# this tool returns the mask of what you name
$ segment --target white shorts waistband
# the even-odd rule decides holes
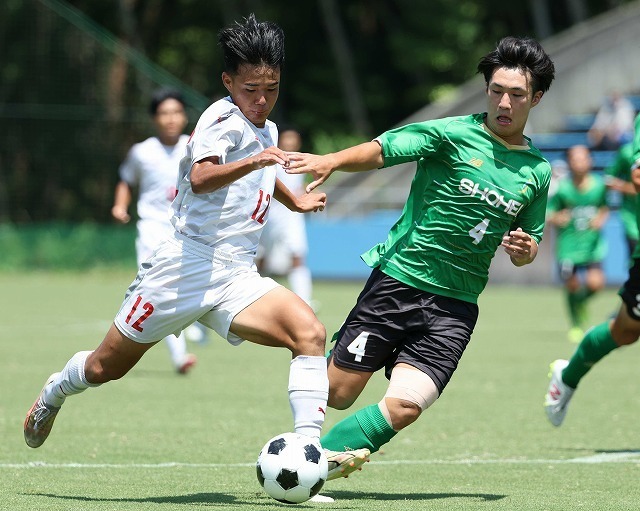
[[[168,241],[186,250],[195,255],[214,261],[229,265],[250,266],[254,265],[254,257],[247,255],[232,254],[203,244],[193,240],[178,232],[174,232],[172,237],[168,237]]]

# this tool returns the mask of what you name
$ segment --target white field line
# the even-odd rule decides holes
[[[640,451],[624,451],[622,452],[602,453],[590,456],[566,459],[521,459],[517,458],[497,459],[475,459],[441,460],[374,460],[374,465],[485,465],[489,464],[500,465],[542,465],[586,464],[625,463],[640,464]],[[157,469],[181,467],[186,468],[220,468],[224,469],[254,467],[256,463],[208,463],[204,464],[179,462],[115,464],[111,463],[54,463],[38,461],[23,463],[0,463],[0,469],[15,469],[48,468],[56,469],[69,468],[106,468],[121,469],[140,468]]]

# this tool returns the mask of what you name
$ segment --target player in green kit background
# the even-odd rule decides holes
[[[289,152],[288,173],[310,172],[314,179],[307,192],[322,184],[335,170],[364,171],[415,161],[418,167],[402,215],[390,231],[387,239],[361,256],[373,270],[354,307],[336,337],[336,343],[329,359],[330,406],[344,410],[353,404],[375,371],[385,368],[391,383],[381,402],[364,408],[335,425],[322,440],[323,447],[376,451],[402,429],[414,422],[441,394],[450,379],[470,339],[478,316],[477,298],[487,284],[489,265],[498,247],[502,246],[515,266],[527,265],[535,259],[542,236],[551,170],[549,164],[523,133],[531,108],[536,107],[554,78],[554,65],[539,43],[529,38],[502,38],[496,49],[482,58],[477,68],[486,80],[487,112],[416,123],[389,131],[374,140],[325,156]],[[329,477],[345,476],[367,460],[360,458]]]
[[[558,359],[550,364],[550,380],[545,397],[544,406],[549,421],[555,426],[560,426],[566,415],[568,405],[579,383],[591,368],[609,353],[618,347],[635,343],[640,337],[640,246],[635,247],[627,280],[618,292],[623,302],[616,316],[597,325],[588,331],[569,360]],[[631,174],[631,178],[636,190],[640,190],[640,114],[636,117]],[[636,222],[640,227],[640,202],[636,202]]]
[[[616,191],[620,193],[622,197],[620,208],[618,212],[623,226],[629,257],[633,254],[639,238],[639,231],[636,219],[636,190],[631,178],[631,168],[633,164],[633,142],[629,142],[621,146],[617,152],[614,160],[605,170],[605,182],[608,189]]]
[[[571,324],[568,336],[570,341],[578,343],[584,334],[583,329],[587,324],[586,311],[587,300],[604,287],[605,278],[601,263],[606,253],[606,244],[601,230],[608,217],[607,196],[607,189],[601,177],[591,173],[592,163],[589,149],[583,145],[576,145],[567,150],[567,163],[571,173],[560,181],[557,192],[549,199],[548,214],[548,222],[557,228],[556,253],[560,275],[565,287]]]

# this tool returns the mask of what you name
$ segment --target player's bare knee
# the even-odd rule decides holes
[[[624,346],[628,345],[633,344],[637,341],[640,336],[640,332],[633,330],[628,329],[623,331],[618,335],[614,339],[616,343],[620,346]]]
[[[393,404],[388,407],[391,423],[391,425],[395,431],[400,431],[414,422],[418,419],[422,412],[422,408],[416,404],[408,401],[400,400],[393,400]]]
[[[307,355],[324,355],[326,340],[326,331],[324,325],[314,317],[314,320],[310,321],[303,327],[299,328],[294,339],[295,350],[298,354]]]

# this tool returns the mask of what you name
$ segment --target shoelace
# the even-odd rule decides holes
[[[36,430],[41,429],[48,424],[48,419],[55,415],[56,410],[52,410],[45,405],[40,399],[33,415],[33,429]]]

